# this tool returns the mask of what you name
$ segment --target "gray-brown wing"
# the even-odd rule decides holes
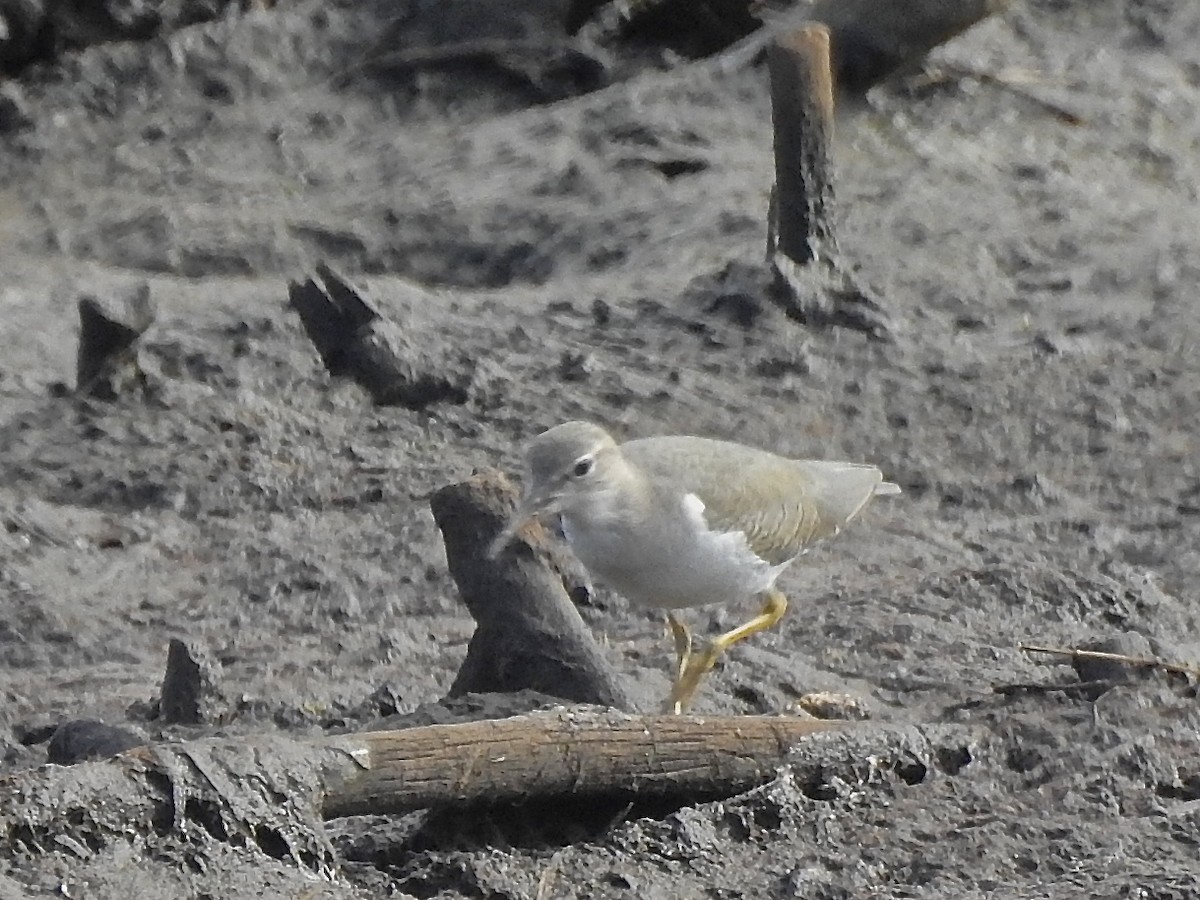
[[[743,530],[753,551],[775,566],[787,562],[817,541],[835,535],[865,506],[882,482],[882,473],[874,466],[840,462],[793,460],[727,442],[671,438],[652,438],[628,443],[622,447],[628,458],[660,482],[697,495],[705,505],[705,519],[716,530]]]

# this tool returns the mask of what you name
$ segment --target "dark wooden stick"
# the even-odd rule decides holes
[[[219,723],[229,711],[229,705],[220,686],[219,663],[198,644],[173,638],[169,641],[166,668],[157,705],[159,717],[166,723],[195,725]]]
[[[1071,698],[1092,701],[1115,685],[1113,681],[1096,680],[1060,684],[1023,682],[998,684],[993,686],[993,693],[1008,696],[1017,696],[1027,694],[1042,694],[1061,693]]]
[[[419,409],[438,402],[465,403],[472,375],[472,367],[467,359],[451,360],[436,358],[395,322],[383,315],[376,304],[332,269],[322,264],[317,267],[316,274],[302,282],[289,284],[289,304],[298,314],[323,363],[332,375],[351,377],[366,390],[376,404]]]
[[[143,283],[119,301],[110,301],[90,296],[81,297],[78,302],[80,332],[76,363],[76,389],[79,393],[111,401],[126,388],[141,381],[142,375],[137,358],[137,342],[154,321],[155,315],[148,285]]]
[[[443,538],[449,568],[466,605],[477,624],[464,661],[451,688],[450,695],[533,690],[574,701],[631,710],[634,705],[565,591],[563,578],[579,579],[539,525],[530,525],[494,560],[485,551],[515,507],[517,492],[502,472],[488,471],[436,491],[429,503]]]

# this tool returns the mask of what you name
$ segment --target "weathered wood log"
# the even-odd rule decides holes
[[[389,814],[429,808],[467,808],[484,803],[584,798],[677,798],[682,802],[735,794],[771,779],[795,746],[814,734],[849,727],[845,723],[772,717],[635,717],[615,712],[567,709],[508,719],[345,735],[300,742],[279,736],[211,739],[144,746],[108,759],[69,767],[47,766],[0,778],[0,852],[41,852],[64,836],[94,848],[133,836],[171,833],[259,844],[268,840],[300,856],[329,860],[320,840],[319,819],[359,814]]]
[[[889,337],[888,319],[879,303],[843,267],[836,234],[834,187],[831,147],[834,124],[834,103],[828,28],[819,23],[809,23],[791,32],[780,35],[767,51],[771,87],[776,179],[769,208],[767,256],[775,279],[771,295],[791,317],[813,327],[836,326],[860,331],[878,340]]]
[[[567,594],[563,579],[580,580],[579,570],[547,538],[541,526],[534,523],[523,530],[507,551],[492,559],[486,549],[515,507],[517,491],[500,471],[485,471],[437,491],[429,500],[434,517],[442,533],[449,569],[477,626],[464,661],[451,688],[450,697],[468,693],[538,691],[572,701],[631,710],[635,706]]]
[[[373,813],[396,813],[414,809],[574,797],[637,798],[663,797],[698,798],[729,796],[769,780],[785,761],[790,748],[815,733],[850,727],[844,722],[773,717],[628,716],[614,711],[563,710],[508,719],[348,736],[334,745],[361,764],[326,782],[322,811],[328,817]]]
[[[127,389],[144,383],[144,377],[137,360],[137,342],[154,321],[155,315],[148,284],[141,283],[122,299],[111,300],[90,296],[82,296],[78,302],[80,332],[76,363],[76,389],[77,393],[105,400],[112,400]]]
[[[385,814],[425,808],[473,809],[492,802],[556,800],[565,805],[611,797],[688,803],[738,794],[773,780],[782,767],[805,792],[821,796],[890,778],[916,785],[940,771],[954,774],[978,755],[979,735],[961,726],[879,727],[777,717],[634,717],[615,713],[569,709],[503,720],[294,741],[280,736],[213,739],[145,746],[105,760],[70,767],[46,766],[0,778],[0,856],[14,859],[56,853],[73,862],[114,847],[133,847],[134,854],[184,850],[198,864],[223,848],[263,855],[328,875],[339,866],[320,821],[352,814]]]
[[[455,360],[437,358],[396,323],[382,314],[375,303],[326,265],[320,264],[314,276],[299,283],[289,282],[289,304],[298,314],[323,363],[332,376],[349,376],[365,389],[375,403],[417,409],[441,402],[460,404],[466,401],[473,367],[465,357]]]

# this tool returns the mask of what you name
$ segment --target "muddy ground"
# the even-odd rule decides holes
[[[810,690],[855,695],[878,723],[936,726],[946,745],[919,778],[886,769],[812,789],[787,776],[750,795],[618,824],[587,840],[384,849],[389,822],[333,825],[344,865],[318,875],[255,850],[201,847],[202,865],[184,865],[183,849],[45,848],[0,862],[0,895],[371,897],[521,898],[1190,897],[1200,895],[1200,712],[1186,679],[1154,674],[1088,690],[996,692],[996,686],[1068,684],[1077,676],[1063,661],[1020,652],[1021,641],[1071,646],[1133,632],[1169,659],[1200,659],[1200,206],[1200,8],[1187,0],[1030,0],[945,45],[933,58],[1007,80],[957,76],[885,84],[840,117],[836,149],[843,249],[886,304],[896,337],[884,344],[847,330],[810,330],[717,277],[728,268],[761,266],[772,169],[768,85],[763,66],[719,71],[651,52],[612,86],[570,56],[517,72],[495,66],[420,75],[361,69],[365,46],[406,46],[433,17],[428,4],[297,0],[151,37],[76,50],[5,83],[0,151],[0,774],[40,764],[58,722],[91,717],[155,738],[167,733],[148,717],[172,636],[211,653],[233,705],[218,733],[318,733],[437,700],[452,682],[470,634],[425,496],[481,466],[516,467],[522,441],[564,418],[592,418],[624,437],[678,431],[744,440],[785,454],[875,461],[904,489],[782,579],[794,605],[781,627],[733,651],[698,700],[698,713],[776,713]],[[414,408],[375,408],[358,387],[329,378],[286,300],[287,283],[323,260],[351,276],[411,331],[437,364],[469,384],[465,397]],[[159,310],[142,355],[151,390],[104,403],[72,398],[79,296],[119,297],[146,283]],[[648,711],[666,692],[669,645],[659,619],[602,590],[583,613]],[[712,634],[746,613],[696,610],[691,621]]]

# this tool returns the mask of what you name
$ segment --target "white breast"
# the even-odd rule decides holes
[[[563,531],[577,556],[593,576],[637,604],[651,607],[677,608],[743,601],[769,589],[788,563],[773,566],[754,555],[741,532],[717,532],[710,530],[704,516],[704,502],[690,493],[683,498],[681,509],[659,511],[635,522],[616,513],[609,504],[593,502],[585,515],[574,511],[563,513]]]

